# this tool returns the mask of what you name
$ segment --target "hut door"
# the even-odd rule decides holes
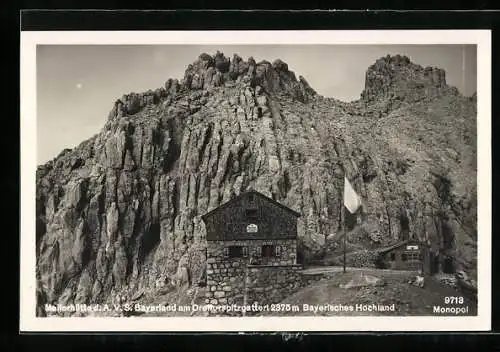
[[[304,262],[303,259],[303,255],[301,251],[297,251],[297,264],[302,264],[303,266]]]
[[[432,253],[430,253],[430,273],[433,274],[437,273],[439,270],[439,258],[436,254]]]

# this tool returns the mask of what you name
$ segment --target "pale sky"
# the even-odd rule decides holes
[[[302,75],[319,94],[347,101],[357,100],[364,87],[366,69],[382,56],[399,54],[408,56],[413,62],[425,66],[435,66],[445,70],[447,83],[458,88],[464,94],[470,97],[476,90],[476,45],[470,45],[261,45],[217,46],[183,45],[38,45],[37,50],[37,160],[39,165],[55,157],[65,148],[72,148],[100,131],[105,122],[114,102],[124,94],[134,92],[138,93],[162,87],[168,78],[181,79],[188,64],[192,63],[203,52],[213,55],[217,50],[232,58],[235,52],[244,59],[253,56],[256,61],[266,60],[271,62],[278,58],[284,61],[297,76]]]

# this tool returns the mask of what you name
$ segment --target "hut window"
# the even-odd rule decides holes
[[[420,258],[419,253],[409,253],[408,255],[408,259],[414,261],[418,261]]]
[[[242,227],[240,223],[233,223],[232,225],[232,229],[233,233],[238,234],[236,233],[241,233],[242,231]]]
[[[273,245],[266,245],[262,246],[262,256],[265,257],[271,257],[275,255],[275,249]]]
[[[249,203],[253,203],[254,201],[254,196],[253,194],[249,194],[248,197],[248,199]]]
[[[242,257],[244,256],[243,247],[239,246],[230,246],[225,249],[227,249],[227,253],[229,258],[237,258]]]
[[[401,256],[401,260],[403,261],[407,261],[407,256],[404,252]]]
[[[395,261],[396,257],[395,253],[390,253],[390,259],[391,261]]]
[[[246,247],[242,247],[242,253],[243,257],[248,257],[248,247],[244,246]]]
[[[257,209],[246,209],[245,212],[246,218],[249,220],[257,220],[258,218],[258,214]]]
[[[280,257],[281,255],[281,246],[276,246],[275,249],[275,255],[276,257]]]
[[[262,246],[261,248],[260,246],[256,248],[256,255],[258,256],[262,256]]]

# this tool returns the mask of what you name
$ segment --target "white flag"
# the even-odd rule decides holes
[[[355,213],[359,208],[361,205],[361,199],[358,194],[357,194],[348,180],[346,176],[345,178],[344,185],[344,204],[351,214]]]

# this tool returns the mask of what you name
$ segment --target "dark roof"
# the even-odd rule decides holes
[[[397,248],[398,248],[408,243],[410,241],[406,240],[401,242],[400,242],[390,246],[383,248],[379,249],[378,252],[381,253],[385,253]]]
[[[257,191],[253,190],[248,191],[244,192],[237,196],[229,200],[216,208],[205,214],[200,217],[205,221],[205,218],[211,215],[220,210],[225,208],[231,204],[236,202],[248,194],[252,193],[258,196],[290,213],[297,217],[301,217],[301,214],[270,198]]]

